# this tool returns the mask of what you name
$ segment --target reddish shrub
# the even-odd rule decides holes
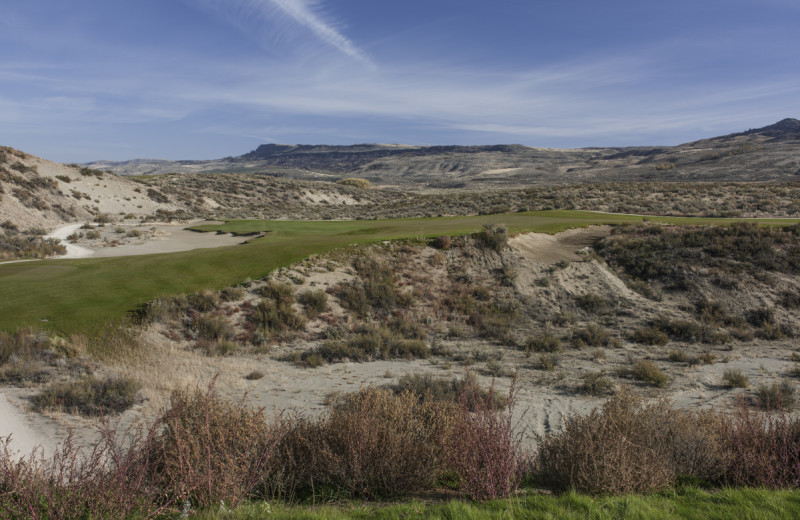
[[[800,486],[800,420],[796,417],[789,418],[783,411],[764,412],[752,409],[748,404],[740,402],[736,412],[726,423],[724,430],[724,437],[731,459],[726,478],[730,484],[738,486],[761,486],[771,488],[795,488]]]
[[[518,486],[523,472],[524,458],[521,448],[522,432],[514,432],[512,417],[514,406],[514,388],[516,376],[512,382],[505,411],[501,411],[496,404],[494,384],[489,388],[488,398],[483,397],[471,374],[467,372],[466,382],[460,392],[452,434],[446,445],[449,466],[455,472],[461,490],[475,500],[481,500],[509,496]]]

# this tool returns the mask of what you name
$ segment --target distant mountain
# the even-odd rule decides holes
[[[800,139],[800,120],[792,118],[786,118],[774,124],[757,129],[752,129],[737,135],[758,135],[772,138],[776,140],[783,140]]]
[[[241,156],[209,161],[181,161],[137,160],[121,162],[100,161],[88,164],[91,168],[110,169],[121,175],[149,175],[169,173],[254,173],[290,179],[335,181],[345,177],[363,177],[378,185],[418,190],[452,188],[516,187],[537,184],[577,183],[615,181],[725,181],[796,180],[800,174],[800,122],[796,119],[785,119],[773,125],[670,147],[615,147],[572,149],[565,150],[527,147],[522,145],[452,146],[421,146],[386,144],[358,144],[349,146],[265,144]]]

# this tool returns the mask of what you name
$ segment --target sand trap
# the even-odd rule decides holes
[[[221,234],[197,232],[185,229],[178,225],[156,225],[158,237],[138,244],[126,244],[115,247],[109,247],[96,249],[91,257],[110,257],[129,256],[186,251],[205,248],[212,248],[242,244],[254,237],[234,236],[230,234]]]
[[[40,414],[29,414],[10,401],[5,393],[0,393],[0,439],[12,435],[11,442],[9,446],[10,450],[18,456],[27,456],[35,447],[40,446],[46,453],[52,453],[57,445],[57,439],[62,437],[66,433],[61,428]],[[4,392],[9,390],[4,388]]]
[[[549,264],[564,260],[571,261],[576,261],[582,258],[575,252],[584,247],[590,246],[608,233],[608,226],[592,226],[585,228],[580,228],[568,230],[552,235],[540,233],[528,233],[519,235],[510,239],[509,244],[512,248],[526,258],[532,261]]]
[[[54,258],[61,259],[115,257],[177,252],[205,248],[211,248],[241,244],[252,238],[226,234],[204,233],[190,231],[183,228],[183,224],[165,224],[153,226],[156,230],[156,238],[141,242],[112,247],[104,247],[92,249],[75,245],[67,242],[66,238],[80,229],[84,225],[78,222],[58,228],[46,237],[60,239],[67,249],[67,254]]]

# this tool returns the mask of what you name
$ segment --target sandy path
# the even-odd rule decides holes
[[[65,246],[67,250],[66,254],[57,258],[84,258],[92,256],[94,254],[92,250],[72,244],[67,241],[67,237],[76,232],[84,224],[78,223],[76,224],[71,224],[59,228],[46,236],[46,238],[50,238],[59,239]]]

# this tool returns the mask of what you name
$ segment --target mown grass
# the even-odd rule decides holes
[[[244,233],[267,232],[266,236],[244,245],[175,253],[113,258],[47,261],[0,265],[0,330],[11,331],[26,325],[46,326],[63,332],[97,334],[109,322],[118,321],[144,303],[159,296],[193,292],[203,289],[219,289],[239,283],[247,278],[257,279],[280,267],[286,266],[312,255],[351,245],[406,238],[477,233],[484,224],[504,224],[511,233],[530,231],[554,233],[567,229],[597,224],[640,223],[643,217],[578,211],[540,211],[534,212],[464,217],[359,221],[233,221],[217,226],[198,226],[197,230]],[[648,217],[651,221],[693,224],[719,224],[735,222],[729,219],[698,219],[675,217]],[[790,219],[759,220],[763,225],[788,225],[797,221]]]
[[[357,502],[349,502],[335,505],[303,506],[261,502],[246,504],[231,512],[215,510],[200,513],[195,518],[208,520],[220,518],[235,520],[267,518],[274,519],[390,519],[409,518],[432,519],[562,519],[567,520],[590,519],[654,519],[663,520],[697,518],[710,520],[740,518],[760,519],[775,518],[794,518],[800,508],[800,491],[772,491],[760,489],[727,489],[708,491],[692,487],[685,487],[669,493],[646,495],[596,496],[574,493],[551,495],[532,492],[513,498],[480,503],[458,500],[431,502],[416,501],[386,505]]]

